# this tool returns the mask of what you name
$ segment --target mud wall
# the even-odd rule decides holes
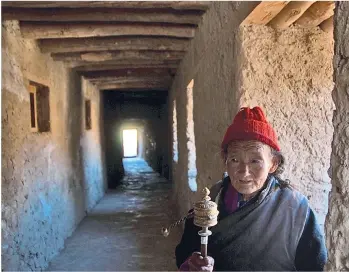
[[[21,39],[18,22],[14,21],[2,22],[2,269],[7,270],[44,270],[49,262],[64,246],[64,241],[74,230],[80,221],[104,193],[105,183],[102,159],[103,158],[99,135],[100,117],[99,93],[91,87],[83,84],[80,77],[75,72],[64,67],[61,63],[53,62],[48,54],[42,54],[34,41]],[[29,90],[29,80],[49,87],[50,121],[50,132],[31,132]],[[84,95],[92,98],[92,130],[84,132],[83,113]]]

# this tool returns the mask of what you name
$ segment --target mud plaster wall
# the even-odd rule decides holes
[[[146,102],[132,101],[121,101],[117,94],[117,91],[105,91],[104,95],[105,107],[105,112],[104,116],[105,124],[105,140],[108,147],[106,151],[108,183],[111,189],[119,184],[124,173],[122,162],[123,155],[122,144],[122,129],[133,122],[136,125],[141,124],[139,128],[142,128],[143,150],[142,154],[144,158],[155,171],[159,171],[164,174],[162,170],[169,162],[165,160],[168,158],[168,136],[167,128],[168,118],[166,109],[166,103],[155,103],[151,101]],[[161,170],[159,167],[159,162],[160,158],[165,158],[161,160]]]
[[[328,208],[328,195],[330,188],[330,179],[327,172],[330,165],[331,144],[333,133],[332,118],[334,106],[331,96],[331,92],[333,88],[333,68],[332,64],[333,54],[333,34],[324,32],[320,28],[302,29],[292,27],[282,31],[277,31],[265,26],[243,26],[241,30],[242,55],[241,64],[241,92],[240,105],[252,107],[258,105],[262,107],[277,133],[282,151],[286,158],[285,172],[282,177],[290,179],[292,185],[307,196],[318,217],[320,224],[324,224]]]
[[[92,117],[94,124],[90,135],[83,133],[83,104],[81,80],[77,74],[65,68],[61,63],[53,62],[49,55],[42,54],[34,41],[21,39],[17,21],[2,22],[2,269],[7,270],[41,270],[46,268],[48,263],[64,245],[64,241],[74,230],[85,214],[103,194],[101,187],[104,182],[102,172],[103,166],[99,159],[102,151],[96,147],[100,139],[96,136],[99,129],[98,104],[93,106]],[[34,133],[30,131],[30,114],[28,86],[28,79],[48,86],[50,90],[50,121],[51,131],[44,133]],[[97,99],[99,94],[86,85],[85,93]],[[94,170],[89,169],[93,163]],[[92,173],[92,177],[84,178]]]
[[[81,155],[82,153],[84,172],[84,186],[85,194],[88,200],[87,207],[87,211],[90,211],[104,194],[107,189],[105,166],[105,162],[104,149],[102,149],[102,140],[103,134],[100,133],[103,131],[103,106],[101,98],[100,91],[87,81],[83,79],[82,80],[83,100],[91,100],[91,129],[86,130],[85,125],[85,106],[83,102],[82,112],[83,116],[82,121],[83,126],[82,131],[82,135],[80,141]]]
[[[333,119],[334,129],[334,135],[332,145],[331,167],[332,189],[330,194],[329,211],[326,221],[327,245],[329,252],[329,259],[326,270],[337,271],[349,271],[349,167],[349,2],[336,2],[334,21],[334,38],[335,42],[334,51],[334,75],[335,87],[332,94],[336,108]]]
[[[197,185],[197,191],[201,190],[205,186],[209,186],[220,180],[224,169],[220,156],[220,143],[229,124],[238,107],[236,92],[238,84],[237,64],[236,60],[239,50],[236,46],[236,37],[240,23],[253,9],[257,4],[253,2],[212,2],[209,10],[205,13],[189,49],[178,70],[173,84],[171,88],[169,105],[171,109],[169,118],[169,122],[173,127],[173,105],[176,100],[178,136],[178,162],[172,161],[171,173],[174,184],[174,195],[181,215],[186,214],[196,197],[189,187],[188,180],[188,168],[187,125],[187,102],[186,89],[191,80],[194,79],[193,94],[193,115],[196,151]]]

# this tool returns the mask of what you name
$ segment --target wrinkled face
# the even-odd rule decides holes
[[[227,171],[233,186],[238,192],[246,196],[251,196],[262,188],[266,180],[269,173],[273,173],[277,168],[277,159],[272,155],[272,151],[269,146],[258,141],[237,141],[229,144],[226,160]]]

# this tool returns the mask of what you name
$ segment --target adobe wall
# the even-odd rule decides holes
[[[90,86],[82,86],[81,78],[74,72],[64,67],[63,63],[53,62],[49,54],[42,54],[34,41],[21,39],[18,22],[14,21],[2,22],[2,266],[4,270],[44,270],[48,263],[64,246],[64,241],[74,230],[86,213],[104,194],[105,181],[103,172],[102,153],[100,146],[99,127],[100,113],[99,93]],[[29,80],[48,86],[50,93],[50,131],[41,133],[31,132],[30,121]],[[92,110],[93,128],[88,132],[84,132],[83,111],[83,94],[93,97]]]

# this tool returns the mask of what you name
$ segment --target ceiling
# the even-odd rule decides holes
[[[18,20],[23,38],[37,40],[42,53],[49,53],[55,61],[64,62],[67,66],[72,67],[98,88],[102,90],[169,90],[179,64],[188,49],[189,44],[202,17],[209,7],[210,2],[184,2],[124,1],[33,1],[2,1],[2,20]]]
[[[186,52],[197,27],[211,3],[203,1],[165,1],[159,2],[149,1],[21,1],[2,1],[2,20],[19,20],[21,33],[24,38],[37,40],[42,53],[49,53],[55,61],[64,62],[67,66],[72,67],[98,88],[102,90],[130,90],[134,91],[155,90],[168,90],[178,67]],[[312,27],[319,26],[325,31],[333,31],[333,18],[334,1],[272,1],[268,2],[256,2],[256,7],[241,24],[250,24],[267,25],[281,30],[295,24],[304,27]]]

